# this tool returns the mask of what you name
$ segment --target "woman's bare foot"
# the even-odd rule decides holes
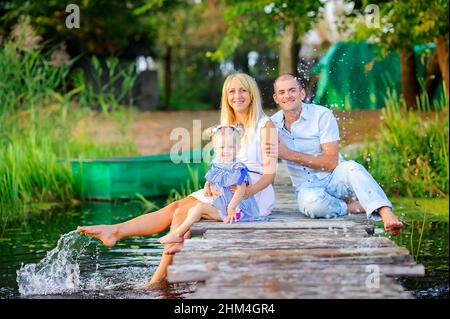
[[[365,213],[365,210],[359,202],[360,201],[355,201],[347,203],[347,210],[348,214],[363,213]]]
[[[98,225],[94,226],[78,226],[76,231],[98,239],[102,241],[104,245],[110,247],[114,246],[119,239],[118,230],[117,226],[111,225]]]
[[[384,223],[384,227],[386,231],[393,235],[398,235],[403,227],[403,223],[394,215],[390,207],[383,207],[379,209],[379,213]]]
[[[170,233],[160,238],[159,241],[160,243],[165,244],[180,243],[184,241],[184,237],[178,235],[173,233]]]

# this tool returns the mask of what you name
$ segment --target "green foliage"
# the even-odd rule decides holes
[[[133,104],[131,97],[131,91],[137,79],[135,72],[135,64],[131,62],[127,68],[119,68],[119,59],[116,57],[109,57],[106,61],[106,75],[104,68],[99,60],[96,56],[91,56],[91,63],[93,71],[92,79],[88,80],[83,70],[80,69],[76,71],[73,77],[73,83],[76,89],[79,105],[83,107],[95,108],[100,108],[102,112],[106,113],[112,110],[117,110],[118,106],[126,104],[126,99],[129,99],[128,103]]]
[[[199,3],[191,3],[184,1],[165,1],[160,8],[158,5],[146,6],[146,10],[138,10],[139,16],[155,40],[155,50],[159,59],[162,63],[160,70],[161,97],[166,93],[162,84],[165,84],[167,67],[166,63],[170,64],[171,73],[170,77],[171,89],[170,105],[171,109],[211,108],[212,104],[217,106],[220,99],[220,87],[222,79],[219,68],[219,64],[211,61],[205,57],[205,52],[213,49],[217,46],[224,29],[222,16],[223,10],[221,2],[217,1],[206,1]],[[170,59],[166,56],[170,51]]]
[[[85,53],[117,55],[122,53],[129,49],[131,44],[150,41],[144,26],[135,16],[134,11],[147,2],[143,0],[137,1],[107,0],[86,1],[82,0],[68,2],[57,0],[37,0],[33,1],[8,0],[0,2],[0,10],[5,14],[0,18],[0,22],[4,27],[4,33],[17,22],[21,16],[30,16],[32,25],[41,34],[45,34],[45,39],[53,43],[64,41],[74,43],[73,47],[79,47]],[[80,29],[68,29],[65,24],[67,15],[66,6],[70,3],[78,5],[80,10]],[[160,1],[150,1],[150,3]]]
[[[188,166],[190,178],[186,181],[185,185],[181,185],[180,189],[175,188],[171,190],[167,199],[165,205],[167,205],[175,201],[180,200],[185,198],[195,191],[196,191],[204,187],[200,183],[200,178],[198,170],[194,170]],[[206,172],[210,163],[205,162],[203,171]]]
[[[81,89],[77,87],[63,94],[70,63],[58,65],[51,62],[51,52],[43,52],[35,40],[27,44],[15,38],[6,39],[0,52],[0,97],[1,101],[0,120],[0,205],[1,219],[17,209],[21,209],[26,205],[38,202],[57,201],[66,201],[77,196],[74,190],[70,168],[59,159],[78,157],[102,157],[120,155],[132,155],[137,153],[133,144],[127,140],[99,145],[85,134],[79,134],[76,129],[79,122],[93,116],[87,108],[80,108],[76,102]],[[126,121],[120,111],[106,115],[116,119],[123,126]],[[22,28],[29,33],[29,27]]]
[[[277,45],[283,32],[288,24],[295,23],[299,38],[309,29],[318,9],[320,6],[320,1],[298,1],[292,0],[285,1],[281,0],[273,1],[267,0],[247,1],[229,0],[225,2],[226,4],[224,18],[227,25],[227,30],[225,36],[221,41],[216,51],[206,53],[212,60],[221,61],[231,57],[238,47],[249,43],[255,47],[260,47],[261,41],[270,45]]]
[[[408,50],[416,44],[434,42],[437,36],[445,36],[448,42],[448,1],[444,0],[426,0],[404,1],[395,0],[378,3],[380,11],[380,27],[373,27],[369,25],[363,20],[358,19],[354,17],[349,17],[349,26],[356,22],[356,33],[351,36],[357,40],[365,40],[369,39],[387,49],[399,50]]]
[[[407,110],[403,102],[399,103],[395,90],[386,97],[386,108],[381,111],[384,121],[380,128],[381,134],[380,138],[374,142],[367,139],[363,151],[359,152],[356,160],[362,163],[390,196],[425,197],[448,197],[449,189],[449,171],[448,152],[449,124],[448,104],[442,103],[442,107],[432,110],[427,97],[422,95],[418,102],[419,107],[417,111]]]

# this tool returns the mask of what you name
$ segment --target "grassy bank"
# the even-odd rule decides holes
[[[421,96],[418,110],[408,110],[404,104],[399,102],[395,92],[387,95],[386,108],[381,111],[384,121],[380,126],[380,138],[374,141],[367,137],[363,150],[358,152],[355,160],[363,164],[384,189],[389,196],[406,197],[431,198],[442,197],[447,198],[449,191],[449,164],[448,159],[449,121],[448,104],[443,102],[441,107],[431,107],[426,96]]]
[[[34,203],[67,201],[78,196],[74,190],[70,168],[60,159],[83,157],[125,156],[137,154],[134,143],[123,134],[118,141],[97,144],[86,130],[81,129],[78,124],[98,113],[95,109],[101,109],[103,116],[108,118],[119,127],[124,128],[132,119],[132,112],[114,107],[121,104],[121,100],[105,89],[98,94],[93,94],[93,85],[82,80],[83,74],[77,71],[74,82],[68,77],[73,60],[65,60],[58,57],[57,51],[44,52],[39,44],[39,38],[25,21],[13,30],[12,37],[1,42],[0,60],[0,219],[10,218],[12,213],[25,209]],[[126,76],[128,80],[123,83],[128,88],[132,82],[132,75],[121,72],[120,76]],[[78,84],[68,89],[68,82]],[[113,69],[113,81],[117,80]]]

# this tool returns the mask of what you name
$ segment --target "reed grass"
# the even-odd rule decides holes
[[[405,103],[400,100],[395,91],[389,91],[385,100],[387,105],[382,111],[382,122],[380,126],[380,137],[374,141],[372,137],[366,139],[363,149],[357,152],[355,160],[362,163],[390,196],[398,196],[425,198],[448,197],[449,175],[448,150],[449,125],[448,102],[443,101],[438,105],[431,106],[428,96],[424,92],[418,99],[418,110],[407,109]]]
[[[91,95],[94,84],[85,82],[68,90],[67,83],[70,69],[74,60],[58,63],[52,60],[54,51],[45,52],[36,39],[38,38],[25,19],[15,27],[11,37],[2,41],[0,53],[0,220],[6,220],[36,203],[68,201],[77,197],[69,165],[60,159],[83,157],[102,157],[136,155],[137,151],[133,142],[124,137],[119,141],[98,143],[88,134],[75,134],[78,124],[92,117],[97,101],[102,98],[105,104],[102,106],[103,114],[120,127],[120,131],[124,132],[127,125],[131,120],[132,113],[118,108],[133,82],[130,70],[118,70],[116,60],[112,59],[108,66],[113,69],[108,69],[113,82],[122,77],[124,85],[117,96],[112,94],[112,86],[108,83],[94,99]],[[81,80],[81,70],[76,75]]]

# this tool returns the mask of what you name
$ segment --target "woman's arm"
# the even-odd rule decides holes
[[[270,156],[266,152],[262,151],[263,175],[258,182],[247,187],[246,196],[247,197],[255,194],[267,187],[268,185],[273,183],[275,178],[277,163],[277,157]],[[268,143],[271,145],[278,145],[278,135],[277,130],[272,121],[270,119],[266,124],[261,130],[260,134],[260,138],[261,150],[264,150],[264,146]]]

